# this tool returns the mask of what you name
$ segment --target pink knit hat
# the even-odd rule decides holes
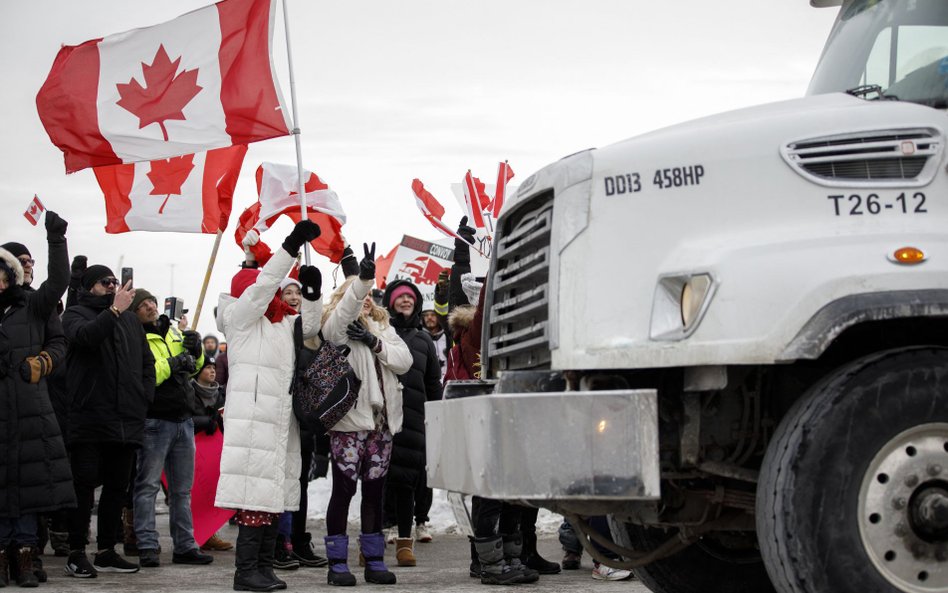
[[[416,299],[416,295],[413,289],[407,284],[402,284],[393,290],[390,295],[389,303],[394,303],[401,296],[406,294],[410,296],[414,302]]]

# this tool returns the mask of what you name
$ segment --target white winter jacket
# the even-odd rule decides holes
[[[295,260],[282,249],[278,249],[262,270],[255,282],[237,300],[225,293],[220,296],[218,314],[228,345],[229,376],[224,413],[224,442],[215,507],[261,511],[277,513],[299,509],[301,461],[299,427],[293,412],[290,389],[295,363],[293,328],[297,315],[286,316],[278,323],[272,323],[263,315],[282,281]],[[322,312],[322,301],[303,300],[301,311],[304,338],[317,335]]]
[[[382,341],[382,350],[377,355],[359,341],[350,341],[346,333],[346,327],[357,318],[373,281],[356,279],[349,287],[342,298],[323,324],[323,337],[336,345],[347,345],[350,349],[348,360],[356,375],[362,381],[356,405],[330,430],[345,432],[371,430],[375,428],[373,406],[385,405],[390,433],[395,434],[401,430],[403,417],[402,400],[402,386],[397,377],[410,369],[413,359],[408,347],[391,326],[381,330],[380,326],[370,319],[370,330]],[[381,364],[384,393],[380,390],[374,362],[376,356]]]

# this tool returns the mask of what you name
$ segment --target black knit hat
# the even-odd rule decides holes
[[[115,276],[111,269],[103,265],[93,265],[88,267],[82,276],[81,281],[83,288],[89,292],[96,282],[103,278]]]
[[[129,310],[133,312],[136,312],[139,306],[146,300],[152,300],[157,304],[157,298],[148,291],[142,288],[135,288],[135,294],[130,305]]]
[[[21,243],[15,242],[8,242],[0,246],[0,248],[6,249],[8,251],[15,257],[18,258],[24,255],[32,258],[31,254],[25,245]]]

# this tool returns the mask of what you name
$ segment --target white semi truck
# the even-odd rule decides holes
[[[481,382],[450,384],[445,400],[427,404],[429,484],[449,490],[540,505],[565,515],[584,536],[595,539],[582,517],[608,514],[619,566],[630,567],[653,592],[910,593],[948,591],[948,110],[948,0],[810,0],[814,6],[839,6],[839,14],[805,97],[711,116],[566,157],[527,178],[498,221],[486,296]]]

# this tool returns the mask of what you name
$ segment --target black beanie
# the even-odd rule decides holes
[[[153,300],[157,305],[157,299],[148,291],[141,288],[137,288],[129,309],[131,312],[136,312],[139,306],[146,300]]]
[[[114,274],[111,269],[103,265],[93,265],[88,267],[81,277],[82,286],[85,290],[90,291],[95,283],[102,278],[110,277],[114,277]]]
[[[0,248],[6,249],[8,251],[15,257],[18,258],[24,255],[32,258],[30,253],[26,246],[20,243],[16,242],[8,242],[0,246]]]

